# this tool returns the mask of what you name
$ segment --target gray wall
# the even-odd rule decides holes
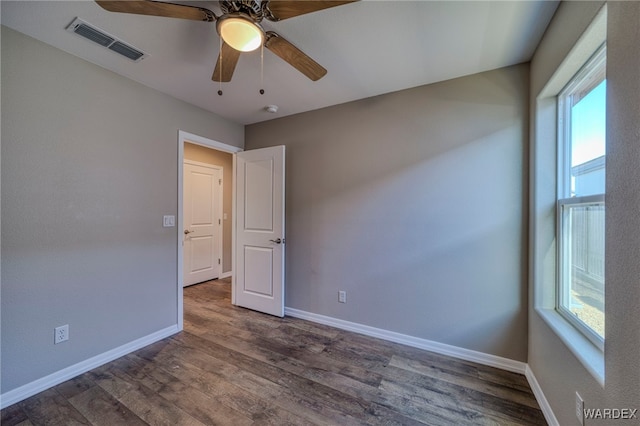
[[[606,335],[607,340],[605,361],[607,406],[636,408],[640,410],[640,214],[640,125],[640,2],[609,2],[608,22],[607,101],[607,206],[606,253]],[[640,424],[640,412],[635,423]]]
[[[232,202],[233,180],[233,158],[232,154],[225,152],[207,148],[199,145],[189,143],[185,143],[184,148],[184,160],[190,160],[223,167],[223,212],[228,215],[226,220],[223,219],[223,251],[222,256],[223,260],[222,269],[222,273],[230,273],[232,268]]]
[[[584,399],[586,408],[640,408],[640,369],[638,348],[640,344],[640,287],[637,282],[640,271],[638,244],[640,237],[640,219],[637,214],[640,209],[639,173],[637,165],[640,161],[640,127],[639,116],[640,82],[637,77],[640,66],[640,35],[637,30],[640,19],[640,2],[608,2],[607,40],[607,175],[606,262],[606,303],[605,388],[599,384],[539,315],[531,297],[529,327],[529,364],[561,425],[579,425],[575,412],[575,391],[579,392]],[[605,2],[592,2],[562,2],[531,62],[531,95],[532,119],[536,121],[535,100]],[[555,252],[553,223],[554,183],[545,164],[552,163],[551,171],[555,168],[555,155],[534,152],[532,157],[536,159],[537,184],[539,188],[533,192],[532,239],[536,243],[532,252],[532,295],[534,283],[553,278],[553,274],[545,276],[544,269],[553,269],[549,260]],[[599,422],[589,420],[587,424],[611,424],[611,419]],[[634,421],[619,421],[625,424],[640,424],[638,418]]]
[[[237,146],[243,146],[243,127],[129,80],[6,28],[2,26],[2,313],[2,393],[177,323],[177,229],[162,227],[162,215],[177,214],[177,138],[179,129]],[[70,324],[70,341],[53,346],[53,329],[62,324]]]
[[[528,65],[520,65],[247,126],[245,143],[247,149],[284,144],[287,148],[286,211],[287,217],[286,306],[525,362],[527,349],[526,231],[527,165],[525,149],[528,138]],[[347,290],[347,304],[338,304],[338,290]]]

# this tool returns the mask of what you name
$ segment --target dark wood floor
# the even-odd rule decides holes
[[[185,289],[185,324],[184,331],[2,410],[0,423],[4,426],[17,425],[225,425],[269,424],[278,425],[355,425],[545,425],[545,421],[524,376],[292,318],[279,319],[231,306],[229,280],[199,284]]]

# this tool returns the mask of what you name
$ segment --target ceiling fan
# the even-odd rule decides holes
[[[208,9],[199,7],[152,0],[111,1],[95,0],[105,10],[113,12],[158,16],[211,22],[216,22],[216,29],[221,38],[221,48],[211,80],[219,82],[230,82],[241,53],[255,50],[262,45],[278,56],[313,81],[317,81],[326,74],[327,70],[281,36],[272,31],[264,31],[260,24],[263,19],[276,22],[282,20],[357,1],[357,0],[219,0],[222,15],[218,16]]]

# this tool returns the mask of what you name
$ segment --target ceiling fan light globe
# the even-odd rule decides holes
[[[223,41],[236,50],[243,52],[248,52],[253,51],[262,45],[263,39],[263,32],[260,27],[248,19],[241,17],[229,17],[218,22],[218,31]]]

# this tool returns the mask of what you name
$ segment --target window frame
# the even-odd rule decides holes
[[[571,153],[569,144],[571,140],[571,125],[566,125],[567,117],[571,116],[571,104],[565,100],[569,95],[581,89],[584,92],[588,94],[606,78],[606,43],[603,43],[592,55],[557,95],[557,128],[558,164],[557,169],[558,177],[557,181],[558,199],[572,198],[570,177],[571,163]]]
[[[558,252],[558,273],[556,297],[556,311],[567,321],[587,338],[602,351],[604,351],[604,338],[602,337],[589,326],[564,306],[569,298],[570,287],[563,284],[569,284],[570,281],[568,268],[563,267],[562,259],[568,257],[571,247],[568,243],[569,239],[568,228],[562,225],[566,222],[562,217],[568,215],[568,207],[596,205],[600,204],[605,208],[605,194],[599,194],[583,197],[575,197],[558,200],[557,205]]]
[[[559,315],[597,347],[600,351],[604,353],[604,338],[564,306],[570,291],[570,279],[568,269],[564,267],[563,259],[568,258],[570,248],[567,226],[563,226],[564,218],[568,213],[570,207],[599,204],[606,208],[605,193],[582,196],[575,196],[571,191],[571,109],[573,105],[567,101],[568,97],[578,92],[583,92],[585,96],[606,79],[606,41],[592,55],[557,95],[557,164],[556,239],[557,243],[555,309]]]

